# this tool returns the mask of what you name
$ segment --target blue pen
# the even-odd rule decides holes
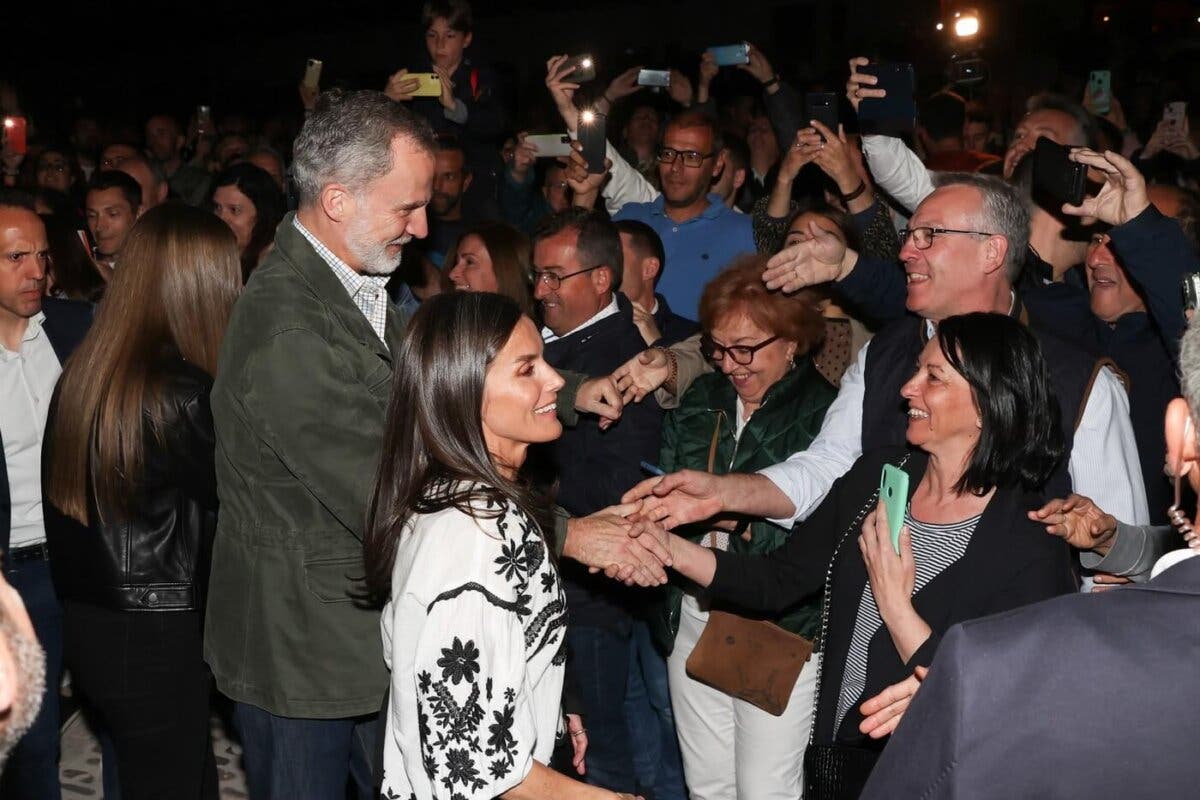
[[[653,475],[660,476],[664,476],[666,473],[659,467],[646,461],[641,461],[640,465],[643,470]]]

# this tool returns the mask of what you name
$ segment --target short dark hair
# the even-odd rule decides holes
[[[464,34],[472,33],[473,27],[473,18],[471,4],[466,0],[428,0],[422,7],[422,27],[427,30],[437,18],[443,18],[451,28]]]
[[[614,222],[619,234],[629,235],[631,248],[643,259],[650,257],[657,259],[660,265],[654,281],[656,288],[665,270],[666,264],[665,250],[661,239],[651,226],[639,220],[626,219]]]
[[[462,154],[463,160],[462,172],[468,175],[471,171],[467,159],[466,151],[460,139],[452,134],[440,134],[436,136],[436,152],[458,152]]]
[[[781,239],[781,245],[791,231],[792,227],[800,216],[810,213],[821,216],[833,223],[842,234],[848,248],[859,253],[863,252],[865,246],[861,235],[852,215],[845,211],[829,204],[822,199],[815,199],[809,198],[799,204],[794,213],[789,218]]]
[[[599,210],[573,207],[546,216],[540,220],[533,233],[532,241],[535,246],[542,240],[556,235],[566,230],[577,231],[576,251],[582,267],[605,266],[611,271],[611,291],[619,291],[623,269],[623,253],[617,226]]]
[[[727,166],[735,170],[740,169],[749,171],[750,167],[750,151],[746,140],[735,134],[725,133],[723,137],[723,148],[727,154]]]
[[[665,135],[666,128],[672,127],[683,128],[690,128],[699,127],[706,128],[710,131],[712,139],[712,150],[719,153],[724,147],[724,138],[720,126],[714,117],[701,111],[687,110],[672,117],[663,129]]]
[[[1007,315],[992,313],[972,313],[945,318],[937,327],[939,346],[949,362],[969,383],[981,420],[980,436],[956,491],[982,496],[995,487],[1018,487],[1033,491],[1043,486],[1065,454],[1065,442],[1059,405],[1051,387],[1048,370],[1038,341],[1019,321]]]
[[[16,208],[36,213],[36,205],[34,196],[22,190],[8,187],[0,187],[0,208]]]
[[[953,92],[943,91],[934,94],[921,103],[919,109],[920,124],[932,139],[939,140],[951,137],[961,138],[966,118],[966,103],[963,98]]]
[[[344,184],[356,192],[393,169],[391,142],[398,136],[413,143],[418,149],[433,153],[435,145],[432,129],[426,120],[380,92],[370,90],[348,91],[334,89],[320,94],[312,112],[306,119],[294,145],[293,176],[302,206],[315,202],[323,186],[336,182]]]
[[[120,190],[124,198],[128,202],[134,215],[140,210],[142,193],[140,186],[132,176],[118,169],[100,171],[94,174],[88,186],[88,191],[103,191],[116,188]]]

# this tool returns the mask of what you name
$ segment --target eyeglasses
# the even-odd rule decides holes
[[[548,289],[552,291],[559,289],[563,281],[572,277],[586,273],[600,268],[607,265],[600,264],[563,275],[547,270],[533,270],[531,278],[535,288],[539,283],[545,284]]]
[[[657,158],[660,163],[669,165],[674,163],[678,157],[682,157],[684,165],[688,167],[700,167],[706,159],[715,155],[716,151],[705,153],[701,153],[697,151],[682,151],[667,147],[662,147],[658,150]]]
[[[713,361],[721,361],[727,355],[737,364],[745,366],[751,364],[757,352],[777,340],[779,336],[773,336],[757,344],[750,346],[727,346],[718,345],[707,333],[701,336],[700,345],[702,355],[707,359]]]
[[[913,245],[920,250],[925,250],[932,246],[934,237],[945,234],[953,234],[987,236],[998,235],[991,233],[979,231],[951,229],[924,226],[908,229],[901,229],[899,233],[901,244],[905,243],[911,235]]]

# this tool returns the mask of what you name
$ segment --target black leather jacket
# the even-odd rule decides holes
[[[212,379],[206,372],[176,356],[162,363],[163,441],[159,442],[146,425],[142,479],[128,490],[133,494],[130,519],[100,523],[94,498],[89,500],[89,527],[59,512],[48,500],[43,504],[53,580],[59,597],[119,610],[142,611],[201,610],[216,519],[217,499],[214,459],[215,446],[213,423],[209,401]],[[51,407],[43,459],[43,486],[51,468],[49,444],[57,405],[57,394]]]

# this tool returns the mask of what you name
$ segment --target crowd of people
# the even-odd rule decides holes
[[[0,587],[0,798],[57,800],[64,680],[100,738],[106,796],[130,799],[218,797],[210,717],[218,714],[239,741],[251,800],[542,798],[691,800],[941,797],[1188,796],[1200,777],[1194,756],[1200,538],[1191,526],[1200,482],[1200,332],[1187,324],[1200,291],[1200,128],[1174,95],[1163,118],[1128,122],[1120,105],[1037,92],[1015,120],[946,86],[923,95],[912,131],[859,133],[856,113],[887,97],[869,58],[849,59],[841,125],[805,119],[805,96],[751,43],[736,67],[702,53],[694,79],[673,68],[663,92],[650,98],[636,65],[598,85],[581,58],[548,53],[544,84],[566,148],[548,157],[549,137],[516,127],[492,69],[471,60],[472,12],[466,0],[430,0],[421,10],[428,60],[394,72],[382,87],[323,90],[308,77],[298,88],[304,120],[293,142],[236,118],[148,116],[141,139],[118,138],[82,117],[64,139],[29,117],[27,148],[5,139],[0,207],[0,533],[4,574]],[[1034,163],[1045,139],[1086,177],[1083,199],[1055,196]],[[749,97],[713,91],[723,69],[760,84]],[[611,119],[601,166],[584,127]]]

